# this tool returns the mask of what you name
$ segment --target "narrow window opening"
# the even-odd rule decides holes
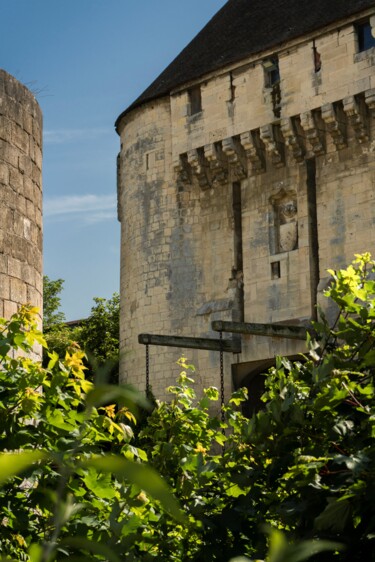
[[[361,52],[365,51],[375,46],[375,26],[370,24],[373,22],[368,21],[360,23],[356,25],[356,29],[358,44],[358,51]]]
[[[156,157],[155,152],[147,152],[145,156],[146,171],[149,171],[153,169],[155,165]]]
[[[263,61],[264,75],[265,83],[265,87],[271,89],[272,108],[275,117],[280,119],[281,111],[281,99],[280,78],[279,63],[277,57],[272,57],[274,58],[267,59]]]
[[[190,115],[193,115],[201,112],[202,110],[202,105],[201,88],[200,86],[196,86],[188,90],[190,109]]]
[[[241,185],[239,182],[235,182],[232,187],[233,207],[234,236],[234,266],[237,271],[243,271],[243,262],[242,219],[241,187]]]
[[[321,69],[322,64],[321,61],[321,56],[317,49],[315,42],[315,39],[313,42],[313,51],[314,69],[315,73],[319,72]]]
[[[278,279],[281,277],[280,268],[280,262],[279,261],[271,263],[271,279],[273,280]]]
[[[235,95],[236,88],[234,84],[233,75],[231,71],[230,74],[230,100],[232,103],[235,99]]]
[[[271,58],[263,61],[263,66],[265,73],[265,87],[272,87],[280,82],[280,76],[278,58]]]
[[[320,277],[319,268],[319,254],[318,231],[317,206],[317,198],[316,194],[317,186],[317,182],[316,159],[308,159],[306,162],[306,171],[307,177],[306,181],[307,187],[308,224],[309,248],[310,283],[312,311],[311,312],[313,320],[317,318],[317,311],[316,307],[317,301],[317,289]]]
[[[244,321],[244,301],[243,278],[243,249],[242,226],[242,212],[241,189],[241,185],[238,181],[232,184],[232,196],[233,222],[234,264],[232,272],[232,279],[236,281],[235,302],[233,318],[234,320],[242,322]]]

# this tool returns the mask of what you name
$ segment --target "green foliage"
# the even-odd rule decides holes
[[[265,559],[268,544],[260,524],[266,523],[276,530],[282,530],[292,545],[284,548],[271,548],[269,560],[301,560],[308,558],[321,561],[375,561],[375,439],[374,419],[375,264],[367,254],[359,257],[346,270],[332,271],[332,282],[327,294],[337,305],[337,320],[332,328],[323,319],[315,325],[317,340],[308,339],[308,353],[295,363],[281,357],[267,375],[263,409],[247,421],[235,407],[245,398],[242,391],[237,392],[225,409],[225,436],[221,434],[222,425],[208,410],[209,397],[216,398],[214,390],[209,389],[197,404],[190,380],[184,372],[177,386],[170,389],[174,398],[170,404],[162,404],[154,411],[142,436],[142,445],[152,463],[167,479],[190,519],[191,529],[174,534],[168,523],[156,529],[159,560],[227,560],[234,555]],[[334,551],[322,553],[321,549]]]
[[[46,275],[43,278],[43,314],[44,330],[47,331],[59,326],[65,321],[65,316],[63,312],[59,311],[61,300],[60,294],[62,290],[64,282],[62,279],[52,280]]]
[[[0,318],[0,484],[0,504],[1,508],[0,531],[0,555],[9,560],[29,560],[33,562],[46,562],[70,558],[76,560],[120,560],[129,553],[139,541],[139,526],[160,517],[161,507],[183,524],[184,517],[165,483],[151,467],[143,463],[147,458],[143,451],[131,444],[137,404],[146,407],[145,400],[128,387],[95,386],[85,378],[84,353],[76,347],[68,348],[62,361],[55,352],[49,353],[49,363],[46,370],[27,356],[35,343],[46,344],[35,322],[36,309],[24,307],[8,322]],[[152,511],[147,505],[154,498]]]
[[[158,403],[144,425],[134,445],[134,403],[145,406],[131,389],[106,385],[95,387],[85,378],[84,353],[71,345],[62,360],[52,351],[46,370],[26,357],[34,342],[45,343],[33,320],[33,311],[26,307],[8,323],[1,319],[0,350],[0,468],[2,472],[0,538],[0,554],[11,559],[43,562],[58,560],[111,560],[183,562],[243,560],[266,560],[270,562],[297,562],[305,560],[324,562],[375,562],[375,435],[374,420],[375,264],[368,254],[358,257],[346,270],[331,271],[332,283],[326,294],[337,304],[337,321],[330,327],[323,317],[315,326],[317,338],[308,338],[306,355],[296,362],[280,357],[267,375],[263,409],[247,420],[239,410],[246,397],[246,390],[236,391],[224,409],[225,422],[218,415],[218,389],[208,387],[200,399],[194,394],[193,368],[183,357],[180,362],[182,372],[175,386],[170,387],[171,403]],[[26,356],[13,356],[20,349]]]
[[[74,334],[79,344],[85,351],[89,358],[89,362],[88,366],[92,373],[100,371],[113,384],[118,383],[119,349],[119,328],[120,306],[120,298],[118,293],[114,293],[111,299],[99,298],[94,298],[95,305],[92,307],[90,317],[83,321],[79,333]]]
[[[88,352],[93,353],[99,363],[103,363],[109,359],[118,358],[119,346],[119,322],[120,302],[119,293],[114,293],[111,299],[99,298],[94,298],[95,305],[92,307],[90,317],[82,323],[82,330],[79,341],[81,346]]]
[[[72,326],[65,323],[65,317],[63,313],[58,311],[60,304],[60,294],[62,290],[64,281],[60,279],[53,281],[44,275],[44,334],[50,351],[54,351],[60,356],[64,356],[65,352],[74,342],[85,351],[88,360],[84,359],[85,365],[88,369],[88,375],[92,380],[95,373],[114,384],[118,382],[119,344],[119,327],[120,299],[118,293],[114,293],[110,299],[96,297],[89,318],[79,321],[77,325]],[[48,354],[44,352],[44,366],[48,365]]]

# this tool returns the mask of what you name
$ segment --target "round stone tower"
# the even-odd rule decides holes
[[[21,304],[29,303],[42,309],[42,171],[42,115],[41,110],[33,94],[23,85],[3,70],[0,70],[0,315],[9,318]]]

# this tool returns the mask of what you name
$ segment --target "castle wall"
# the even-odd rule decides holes
[[[0,256],[0,315],[9,318],[20,305],[28,302],[42,309],[42,178],[41,174],[42,164],[42,115],[38,104],[31,92],[14,78],[0,69]]]
[[[122,230],[122,377],[144,388],[144,348],[136,342],[138,333],[219,337],[211,329],[212,320],[304,324],[314,317],[317,303],[322,303],[322,293],[328,280],[327,268],[341,267],[351,261],[354,253],[369,251],[375,254],[374,223],[375,150],[374,123],[375,97],[375,48],[359,53],[355,25],[348,23],[284,46],[276,53],[265,53],[200,80],[201,108],[193,110],[193,90],[198,84],[189,84],[166,97],[139,107],[122,118],[120,132],[122,146],[119,163],[119,195]],[[293,356],[304,349],[303,342],[256,336],[242,336],[242,354],[225,356],[226,394],[232,387],[231,369],[236,372],[235,385],[245,381],[253,366],[272,361],[276,354]],[[173,383],[176,372],[171,366],[182,350],[153,347],[150,352],[151,384],[156,395],[164,398],[164,387]],[[188,357],[199,366],[198,388],[219,384],[219,358],[217,352],[185,350]],[[280,81],[269,84],[268,68],[277,57]]]

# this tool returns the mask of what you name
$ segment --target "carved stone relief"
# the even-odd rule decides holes
[[[281,190],[277,195],[271,198],[272,211],[270,245],[271,254],[275,254],[292,251],[298,248],[298,226],[297,203],[296,191],[289,191]]]

